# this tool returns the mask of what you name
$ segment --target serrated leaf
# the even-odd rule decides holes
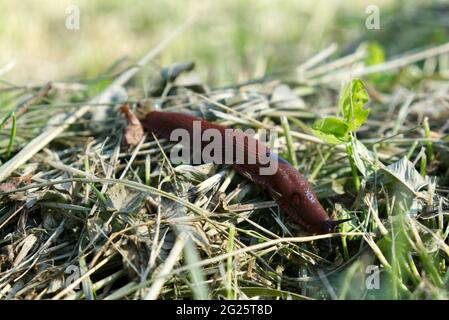
[[[356,130],[364,124],[369,114],[370,109],[363,109],[363,105],[367,102],[369,97],[367,92],[362,81],[358,79],[355,79],[345,85],[339,98],[339,108],[342,113],[344,121],[348,124],[349,130],[354,131]]]
[[[347,142],[348,136],[348,125],[342,120],[334,117],[331,117],[318,120],[313,124],[311,129],[313,134],[324,141],[331,144],[342,144]]]

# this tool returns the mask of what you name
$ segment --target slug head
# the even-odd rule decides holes
[[[292,220],[305,227],[309,232],[317,234],[323,234],[333,232],[335,228],[342,221],[335,221],[331,219],[320,203],[312,188],[303,176],[296,170],[292,167],[286,165],[280,170],[281,174],[275,177],[276,187],[276,194],[275,198],[282,209]]]
[[[333,220],[329,219],[313,227],[317,230],[316,233],[322,234],[334,232],[336,227],[340,224],[345,222],[348,221],[352,220],[350,217],[349,219],[337,220]]]

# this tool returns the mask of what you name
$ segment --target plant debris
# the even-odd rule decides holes
[[[0,185],[0,299],[192,299],[448,299],[449,263],[449,75],[447,67],[449,43],[409,52],[402,51],[392,58],[381,44],[364,44],[343,55],[334,45],[319,50],[289,72],[217,87],[197,74],[194,63],[179,63],[164,67],[140,68],[138,74],[114,93],[107,88],[137,64],[131,64],[118,76],[109,72],[90,82],[55,84],[42,104],[32,103],[16,120],[16,133],[13,138],[9,119],[0,130],[0,171],[12,172]],[[291,160],[313,185],[321,203],[335,219],[350,219],[340,225],[336,233],[314,236],[294,225],[277,206],[268,192],[238,174],[229,165],[172,163],[169,156],[176,146],[163,139],[146,138],[137,116],[151,109],[184,112],[236,129],[269,129],[273,134],[271,144],[283,158]],[[26,97],[35,96],[33,88],[1,83],[0,124]],[[51,132],[56,125],[59,133],[31,155],[19,153],[43,132]],[[8,154],[26,156],[27,162],[11,170]],[[313,49],[314,38],[306,34],[301,44]],[[90,98],[98,95],[104,98],[96,106]],[[96,117],[97,106],[107,111]]]
[[[127,125],[125,129],[124,136],[124,140],[127,145],[134,146],[138,144],[142,139],[144,135],[144,131],[143,127],[141,123],[137,117],[131,110],[127,104],[123,104],[120,108],[121,113],[124,114],[127,120]]]

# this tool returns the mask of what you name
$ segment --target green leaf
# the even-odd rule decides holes
[[[101,92],[113,82],[109,79],[102,79],[93,83],[88,86],[88,95],[90,96],[94,96],[100,93]]]
[[[374,41],[375,42],[370,42],[367,47],[367,56],[365,59],[365,64],[369,66],[370,65],[374,65],[382,63],[385,61],[385,53],[383,48],[379,43]]]
[[[367,149],[364,144],[355,138],[354,137],[350,143],[351,152],[350,155],[353,159],[355,165],[361,174],[365,177],[367,177],[369,169],[374,167],[375,157],[372,152]]]
[[[313,134],[324,141],[331,144],[342,144],[348,142],[348,134],[349,130],[347,123],[340,119],[334,117],[331,117],[318,120],[313,124],[311,129]]]
[[[380,64],[385,62],[385,52],[381,44],[375,41],[368,43],[366,48],[367,54],[366,58],[364,59],[365,65],[370,66]],[[392,77],[386,73],[372,73],[374,74],[369,74],[365,77],[370,81],[373,82],[377,87],[381,88],[385,87],[388,89],[391,85]]]
[[[11,153],[13,149],[14,142],[16,135],[17,128],[16,121],[16,117],[14,111],[12,114],[12,124],[9,142],[6,153],[5,158],[5,159],[9,159],[11,155]]]
[[[362,81],[358,79],[354,79],[349,83],[345,85],[340,96],[339,101],[339,108],[343,114],[343,118],[348,125],[350,131],[354,131],[363,125],[367,118],[369,114],[370,109],[363,109],[363,105],[368,101],[369,96],[365,89],[364,85]]]

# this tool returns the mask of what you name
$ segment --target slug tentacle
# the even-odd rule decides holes
[[[312,233],[330,233],[341,221],[331,220],[317,198],[312,188],[303,176],[287,161],[273,152],[262,143],[252,137],[240,131],[229,129],[206,121],[190,115],[179,113],[153,111],[148,113],[143,121],[143,125],[146,130],[168,139],[174,129],[185,129],[193,137],[194,129],[194,121],[200,121],[202,133],[207,129],[217,129],[222,147],[223,155],[232,149],[233,159],[233,167],[237,172],[268,189],[284,213],[288,215],[292,221],[304,227]],[[267,164],[261,160],[268,158],[272,161],[276,161],[277,169],[271,175],[261,174],[260,169]],[[235,155],[242,151],[245,160],[252,158],[253,162],[248,161],[240,163],[236,160]],[[211,142],[201,141],[200,145],[202,149]]]

